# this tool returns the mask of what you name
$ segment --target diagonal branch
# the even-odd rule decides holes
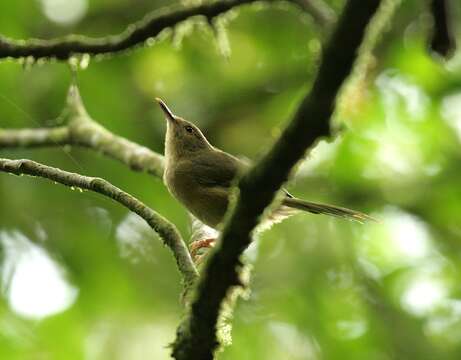
[[[67,104],[61,118],[67,125],[53,128],[25,129],[0,129],[0,149],[21,147],[26,148],[72,145],[89,148],[120,161],[134,170],[148,172],[160,178],[163,176],[164,160],[162,155],[158,154],[147,148],[112,133],[92,119],[85,109],[77,87],[73,84],[68,91]]]
[[[76,54],[106,54],[119,52],[143,44],[146,40],[156,37],[163,30],[195,16],[202,16],[211,19],[241,5],[252,3],[261,0],[223,0],[187,8],[176,6],[151,12],[142,19],[130,25],[120,34],[94,38],[77,35],[71,35],[60,38],[45,40],[41,39],[15,40],[0,36],[0,58],[15,58],[30,57],[34,59],[45,58],[55,58],[61,60],[65,60]],[[316,0],[317,5],[306,8],[318,22],[325,21],[325,6],[321,7],[321,0]],[[276,0],[264,0],[268,2],[273,2]],[[286,0],[295,2],[297,0]]]
[[[314,145],[319,138],[330,135],[329,120],[333,112],[335,99],[343,83],[351,71],[355,57],[364,36],[367,25],[380,4],[380,0],[349,0],[326,50],[316,80],[310,93],[302,102],[293,120],[270,151],[259,163],[240,179],[238,186],[239,198],[230,216],[221,236],[220,245],[210,258],[198,285],[198,296],[192,304],[189,316],[179,328],[173,351],[173,357],[178,360],[189,359],[211,360],[219,344],[216,334],[216,326],[223,301],[231,288],[240,285],[239,272],[241,266],[240,257],[251,241],[251,234],[264,210],[273,200],[276,193],[287,179],[292,168],[305,154],[306,149]]]
[[[18,160],[0,159],[0,171],[17,175],[28,175],[42,177],[65,185],[95,192],[111,198],[124,206],[144,219],[149,226],[161,237],[165,245],[169,247],[173,254],[176,260],[178,268],[182,275],[186,288],[192,285],[198,276],[196,268],[192,261],[190,254],[184,242],[175,226],[153,210],[131,195],[114,186],[104,179],[100,178],[84,176],[79,174],[68,172],[41,164],[27,159]]]

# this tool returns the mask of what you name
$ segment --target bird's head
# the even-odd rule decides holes
[[[193,156],[197,151],[211,149],[212,147],[199,128],[190,122],[180,117],[175,115],[161,99],[157,98],[156,99],[165,115],[167,122],[167,128],[165,140],[165,153],[166,157],[173,157],[176,159],[186,156]]]

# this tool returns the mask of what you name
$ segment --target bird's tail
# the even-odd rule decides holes
[[[353,210],[345,208],[332,205],[318,203],[306,201],[292,197],[286,197],[282,203],[285,206],[292,208],[309,212],[316,214],[324,214],[357,221],[362,223],[369,220],[376,221],[375,219],[370,216],[360,212]]]

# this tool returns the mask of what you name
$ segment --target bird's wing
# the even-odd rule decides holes
[[[215,150],[196,157],[193,162],[194,163],[193,170],[193,175],[197,182],[205,186],[209,186],[214,187],[218,186],[227,188],[231,186],[236,175],[244,171],[250,167],[250,163],[239,159],[229,154],[219,150]],[[282,190],[288,198],[294,198],[287,190],[283,189]]]
[[[198,183],[205,186],[229,188],[237,175],[246,168],[245,163],[233,156],[219,150],[215,150],[211,152],[207,152],[194,158],[192,166],[192,175]]]

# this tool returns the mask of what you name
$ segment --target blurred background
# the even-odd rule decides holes
[[[247,255],[254,264],[249,298],[239,302],[233,318],[233,344],[220,355],[220,359],[362,359],[373,360],[408,359],[461,359],[461,53],[457,53],[447,62],[427,51],[431,19],[420,0],[407,0],[398,6],[391,23],[379,29],[362,53],[361,61],[339,101],[333,125],[338,134],[331,142],[322,141],[298,167],[287,188],[298,197],[350,207],[373,214],[381,222],[362,225],[328,217],[304,214],[292,217],[259,236]],[[41,179],[0,174],[0,358],[10,360],[48,359],[117,360],[167,359],[182,312],[180,277],[171,254],[141,219],[104,197],[88,192],[82,193]],[[164,119],[153,98],[162,97],[176,113],[198,124],[213,144],[236,155],[255,160],[267,150],[286,125],[314,78],[327,28],[294,4],[244,6],[219,17],[214,32],[201,17],[184,23],[136,49],[113,56],[73,59],[81,64],[76,79],[90,116],[112,131],[163,154]],[[0,2],[0,34],[14,38],[51,38],[73,33],[95,36],[117,33],[151,10],[171,4],[165,1],[129,0],[22,0]],[[4,60],[0,61],[0,128],[53,126],[62,109],[72,75],[67,62]],[[91,151],[66,147],[33,150],[1,149],[0,158],[29,158],[56,167],[106,179],[139,198],[177,225],[186,239],[190,234],[188,214],[168,193],[160,180],[147,174],[131,172],[125,166]],[[344,1],[324,1],[338,15]],[[459,22],[460,0],[455,0],[452,18]]]

